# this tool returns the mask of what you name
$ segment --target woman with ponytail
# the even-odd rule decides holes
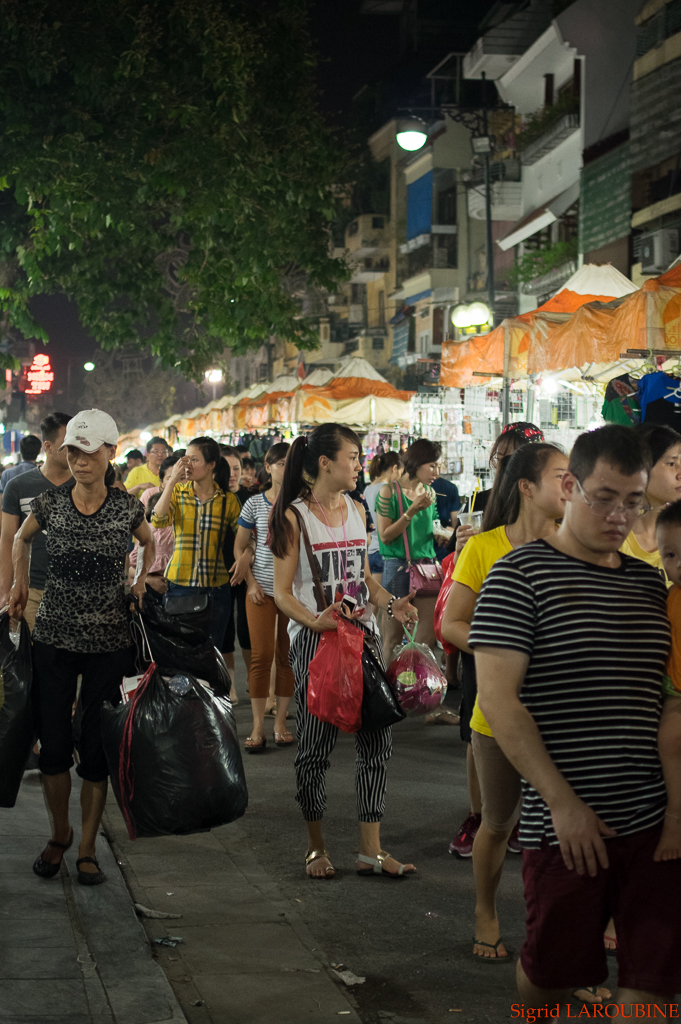
[[[353,431],[339,424],[325,424],[293,442],[286,463],[282,487],[270,518],[270,544],[274,559],[274,597],[279,608],[289,618],[290,658],[296,682],[298,750],[296,759],[297,799],[307,825],[310,844],[305,858],[307,875],[324,880],[335,875],[322,835],[322,818],[326,805],[325,778],[339,729],[312,716],[307,706],[308,671],[323,632],[337,629],[335,615],[345,615],[356,619],[380,641],[370,602],[405,624],[418,616],[408,595],[398,600],[378,585],[369,574],[366,546],[366,519],[361,505],[344,493],[355,489],[360,467],[361,442]],[[391,729],[366,732],[361,729],[355,734],[357,759],[355,781],[360,829],[360,850],[356,866],[359,874],[401,875],[415,871],[412,864],[401,864],[380,848],[380,824],[385,804],[387,762],[391,753]],[[306,537],[315,563],[315,571],[307,554]],[[317,573],[322,587],[314,587]]]
[[[402,469],[400,456],[396,451],[379,452],[372,460],[369,467],[370,483],[365,489],[364,496],[374,521],[376,523],[376,502],[382,486],[386,483],[390,488],[400,476]],[[381,584],[384,565],[382,555],[380,551],[378,529],[372,533],[368,550],[369,562],[371,573],[377,583]]]
[[[240,507],[237,497],[230,492],[230,467],[222,456],[217,441],[207,437],[200,437],[191,441],[184,455],[175,464],[166,478],[163,492],[152,513],[152,526],[158,530],[172,524],[174,531],[174,552],[165,574],[169,582],[168,595],[187,593],[207,593],[212,595],[211,637],[218,650],[222,651],[227,625],[231,611],[232,598],[228,572],[223,558],[223,546],[227,528],[236,531]]]
[[[77,748],[80,759],[76,771],[81,778],[82,830],[77,863],[79,884],[96,885],[107,880],[96,861],[95,845],[106,799],[108,768],[102,745],[100,715],[103,700],[119,704],[121,679],[134,671],[134,649],[130,633],[124,585],[124,569],[130,533],[139,541],[142,557],[141,571],[130,592],[141,604],[147,575],[154,558],[154,542],[140,502],[135,496],[114,487],[115,473],[110,461],[116,453],[118,431],[113,418],[99,409],[83,410],[68,422],[62,448],[66,447],[68,465],[74,479],[57,488],[53,486],[33,499],[31,510],[14,540],[14,583],[9,598],[10,616],[21,618],[29,595],[30,544],[40,530],[44,531],[49,561],[46,580],[33,631],[33,693],[38,736],[41,743],[39,764],[46,798],[53,818],[53,836],[32,867],[43,879],[57,876],[63,856],[74,840],[68,817],[73,747],[72,707],[76,697],[78,677],[82,676],[80,699],[82,714]]]
[[[551,537],[557,530],[556,520],[562,517],[564,502],[561,489],[562,479],[568,467],[568,459],[558,447],[543,442],[524,445],[500,460],[494,485],[485,513],[482,532],[468,539],[457,561],[453,575],[454,581],[445,610],[442,626],[443,637],[462,651],[463,686],[461,716],[461,736],[468,745],[468,763],[472,810],[451,844],[450,852],[473,857],[477,893],[474,956],[484,962],[510,960],[501,940],[495,900],[508,842],[518,819],[520,799],[520,778],[497,744],[478,706],[473,653],[467,642],[477,598],[487,574],[497,560],[521,545]],[[512,848],[514,852],[521,852],[516,843]]]
[[[241,511],[234,550],[237,560],[247,553],[254,531],[256,535],[255,557],[252,567],[246,569],[245,581],[247,586],[246,609],[252,648],[249,676],[249,687],[253,716],[253,729],[244,744],[250,754],[261,753],[266,747],[264,725],[272,662],[276,659],[274,740],[277,746],[291,746],[293,737],[286,727],[288,705],[294,691],[294,678],[289,662],[288,618],[278,609],[274,599],[274,578],[273,557],[269,545],[270,517],[280,492],[289,444],[282,442],[273,445],[266,453],[259,493],[248,498]],[[232,583],[239,583],[236,571]]]

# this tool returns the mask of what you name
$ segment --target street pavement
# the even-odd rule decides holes
[[[247,814],[236,823],[200,835],[130,841],[112,797],[103,822],[110,844],[102,838],[97,853],[110,882],[88,889],[75,884],[76,843],[66,856],[66,866],[53,881],[37,879],[30,867],[50,830],[37,774],[26,775],[16,808],[0,811],[0,969],[0,1024],[87,1024],[110,1021],[120,1024],[266,1024],[329,1024],[342,1018],[354,1024],[441,1024],[445,1021],[499,1022],[512,1019],[511,1004],[516,1001],[513,965],[484,965],[471,958],[474,892],[471,862],[450,857],[446,847],[467,810],[465,750],[454,727],[425,725],[421,719],[410,719],[395,728],[382,840],[384,849],[417,865],[419,875],[400,879],[356,876],[354,866],[358,843],[354,789],[354,739],[341,733],[329,773],[326,842],[337,870],[334,880],[318,881],[305,877],[306,829],[295,803],[294,749],[275,748],[270,734],[265,754],[245,757],[250,799]],[[524,926],[520,857],[508,854],[498,899],[504,940],[515,953],[521,948]],[[235,712],[241,741],[249,734],[250,716],[242,664],[237,666],[237,687],[242,699]],[[135,917],[132,903],[182,917],[161,920]],[[346,987],[333,968],[365,978],[364,984]],[[169,936],[183,939],[175,946],[158,946],[152,940]],[[447,706],[457,707],[457,692],[449,691]]]

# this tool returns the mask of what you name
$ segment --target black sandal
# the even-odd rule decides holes
[[[55,877],[59,872],[63,858],[63,853],[61,859],[56,863],[51,863],[44,861],[41,853],[33,864],[33,870],[36,875],[47,879]],[[47,846],[51,846],[60,849],[65,853],[72,846],[74,835],[73,830],[71,830],[71,837],[67,844],[52,840],[48,841]]]
[[[76,867],[78,870],[78,880],[81,885],[92,886],[101,884],[106,881],[106,876],[101,870],[100,866],[95,858],[86,856],[81,858],[76,861]],[[91,863],[97,866],[97,872],[93,873],[80,871],[79,866],[83,863]]]
[[[495,950],[496,956],[492,957],[485,957],[473,952],[472,955],[475,960],[487,964],[498,964],[502,963],[513,962],[513,954],[507,949],[507,956],[500,956],[498,952],[498,947],[502,941],[502,937],[494,944],[488,943],[473,937],[473,944],[486,947]]]

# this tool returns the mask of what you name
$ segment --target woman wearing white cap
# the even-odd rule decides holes
[[[14,539],[14,580],[9,603],[10,616],[21,617],[27,601],[30,546],[38,531],[45,530],[49,561],[47,578],[33,633],[35,706],[41,747],[39,764],[54,825],[54,835],[33,866],[35,873],[48,879],[57,875],[64,852],[74,840],[68,817],[73,744],[71,714],[79,675],[83,675],[80,694],[82,709],[77,772],[81,779],[82,832],[77,865],[79,883],[93,886],[106,880],[95,859],[95,843],[106,799],[108,769],[101,742],[100,713],[103,700],[119,703],[121,680],[134,669],[134,650],[129,629],[124,587],[124,567],[130,532],[136,537],[143,552],[143,568],[131,591],[141,602],[148,569],[154,558],[154,541],[140,501],[132,495],[113,487],[115,476],[110,460],[114,457],[119,433],[112,417],[96,409],[82,411],[68,423],[64,443],[74,481],[34,498],[30,513]]]

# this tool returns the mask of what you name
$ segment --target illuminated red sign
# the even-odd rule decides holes
[[[28,371],[27,376],[30,387],[24,392],[28,395],[37,395],[50,391],[54,378],[54,373],[51,368],[49,357],[43,353],[39,353],[34,356],[33,362]]]

